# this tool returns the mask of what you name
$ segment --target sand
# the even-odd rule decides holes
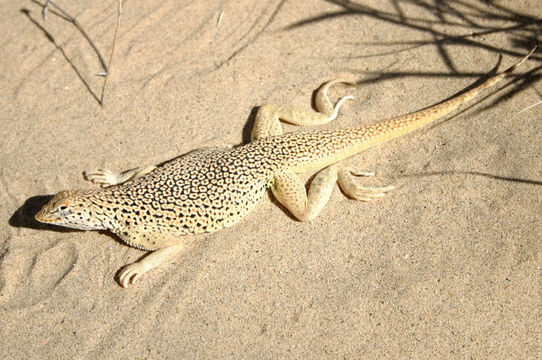
[[[534,358],[542,356],[542,239],[542,121],[540,101],[542,90],[538,72],[522,75],[537,67],[541,57],[536,54],[513,77],[455,115],[408,136],[368,150],[348,161],[358,169],[377,171],[375,179],[359,179],[366,184],[399,186],[379,202],[365,203],[347,199],[337,190],[320,216],[310,223],[297,222],[269,196],[237,226],[188,241],[186,252],[175,261],[145,275],[137,286],[123,290],[114,279],[118,269],[146,254],[125,245],[108,233],[73,231],[37,224],[32,217],[53,193],[65,189],[92,187],[80,176],[83,170],[101,168],[119,170],[162,162],[198,147],[246,143],[255,107],[264,103],[287,103],[309,108],[313,91],[324,81],[341,75],[360,82],[359,88],[337,87],[331,93],[334,99],[351,93],[357,99],[344,105],[339,118],[327,127],[342,127],[369,124],[431,105],[465,89],[497,65],[501,53],[503,69],[528,51],[542,12],[542,2],[445,2],[435,9],[434,2],[417,2],[345,1],[166,1],[126,1],[103,107],[98,102],[103,81],[100,62],[83,34],[51,8],[45,23],[37,2],[3,2],[0,25],[2,36],[0,119],[0,359],[224,358]],[[116,1],[59,2],[80,24],[108,59],[116,22]]]

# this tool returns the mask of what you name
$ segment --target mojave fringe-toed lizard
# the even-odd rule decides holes
[[[318,111],[301,111],[288,106],[264,105],[257,110],[251,143],[233,148],[208,148],[196,150],[158,166],[141,167],[116,174],[106,170],[85,173],[87,180],[101,184],[102,188],[58,192],[34,217],[40,222],[84,230],[110,230],[129,245],[152,252],[139,261],[126,266],[118,274],[120,284],[125,287],[135,283],[143,274],[181,251],[183,236],[212,232],[231,226],[248,214],[259,202],[269,187],[278,200],[299,220],[306,221],[316,217],[329,200],[335,183],[351,198],[366,201],[383,196],[395,187],[368,188],[356,184],[354,175],[372,175],[341,166],[340,161],[369,147],[403,135],[442,117],[473,98],[483,90],[497,83],[519,66],[535,51],[534,47],[524,58],[503,72],[496,74],[472,89],[434,106],[374,125],[344,129],[323,130],[282,134],[280,120],[305,126],[325,124],[335,119],[342,104],[352,96],[343,97],[333,107],[327,95],[328,88],[336,83],[349,83],[339,79],[325,83],[316,94],[315,104]],[[307,192],[297,173],[320,169]]]

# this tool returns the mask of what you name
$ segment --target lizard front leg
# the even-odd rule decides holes
[[[173,246],[157,250],[149,254],[139,261],[128,265],[121,269],[118,274],[118,280],[121,286],[125,288],[136,283],[143,274],[165,262],[171,259],[183,249],[182,244]]]
[[[119,283],[125,288],[136,283],[143,274],[165,262],[171,259],[183,249],[182,240],[181,236],[173,233],[162,233],[159,229],[147,230],[135,227],[120,229],[114,231],[121,239],[129,245],[143,249],[155,250],[139,261],[128,265],[121,269],[118,274]]]

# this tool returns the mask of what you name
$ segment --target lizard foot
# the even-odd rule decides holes
[[[366,172],[356,171],[349,168],[341,168],[338,173],[338,181],[339,185],[346,195],[353,199],[363,201],[370,201],[375,199],[384,197],[386,193],[395,189],[395,186],[391,185],[384,187],[367,187],[356,184],[354,176],[373,176],[376,174],[372,172]]]
[[[342,98],[333,106],[327,94],[328,89],[332,86],[341,83],[352,86],[356,86],[356,83],[346,79],[338,78],[329,81],[323,84],[317,92],[315,99],[315,104],[318,111],[329,115],[330,119],[329,121],[333,120],[337,117],[338,111],[344,101],[353,99],[353,96],[346,96]]]
[[[119,180],[118,179],[118,174],[112,172],[108,170],[99,169],[92,171],[84,171],[83,175],[85,179],[91,182],[99,185],[102,187],[104,187],[118,184]]]
[[[146,266],[140,262],[136,262],[131,264],[130,264],[121,269],[119,273],[118,278],[120,284],[123,288],[127,288],[128,286],[136,284],[140,277],[150,269]]]

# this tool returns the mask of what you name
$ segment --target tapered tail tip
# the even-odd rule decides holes
[[[514,71],[520,66],[534,53],[537,48],[537,45],[534,45],[527,55],[526,55],[516,63],[502,73],[507,74],[508,74]]]

